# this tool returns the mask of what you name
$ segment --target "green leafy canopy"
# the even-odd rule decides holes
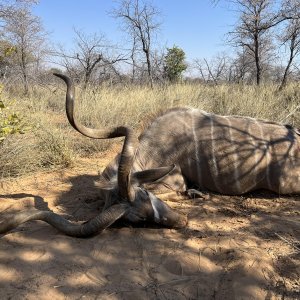
[[[13,112],[12,112],[10,108],[4,104],[3,100],[0,100],[0,143],[8,136],[12,134],[19,133],[24,133],[23,123],[22,125],[21,119],[17,113]],[[0,94],[1,96],[1,92],[0,90]]]
[[[164,69],[165,75],[169,80],[173,82],[177,81],[182,78],[181,77],[183,72],[187,69],[187,65],[185,62],[185,52],[180,48],[174,45],[172,48],[168,48],[164,60]]]

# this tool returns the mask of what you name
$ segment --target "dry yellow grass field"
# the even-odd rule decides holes
[[[77,87],[77,116],[82,122],[91,127],[114,126],[121,124],[126,124],[140,131],[147,122],[159,112],[172,107],[183,106],[189,106],[202,109],[211,112],[228,115],[234,114],[287,123],[296,126],[300,125],[299,107],[300,103],[300,92],[298,84],[288,86],[284,91],[278,93],[276,85],[258,86],[223,85],[215,86],[184,83],[175,85],[155,86],[153,90],[146,86],[114,86],[104,85],[83,91],[80,87]],[[34,88],[28,98],[19,94],[4,92],[1,97],[4,102],[10,104],[10,109],[19,113],[28,128],[25,134],[9,136],[1,145],[0,178],[19,176],[40,169],[61,168],[75,164],[77,156],[89,156],[96,152],[105,150],[113,141],[96,141],[82,137],[69,126],[64,110],[65,86],[59,82],[46,88]]]

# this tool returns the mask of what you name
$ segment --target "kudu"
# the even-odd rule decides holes
[[[66,111],[69,122],[76,130],[88,137],[106,139],[123,136],[125,137],[122,151],[105,169],[101,175],[99,193],[105,201],[104,210],[95,218],[81,225],[74,224],[51,212],[30,211],[17,214],[13,217],[0,223],[0,233],[5,232],[28,220],[44,220],[66,234],[83,237],[96,234],[120,218],[133,222],[146,221],[152,221],[170,227],[184,227],[187,223],[186,217],[172,210],[169,206],[149,192],[149,188],[159,189],[163,187],[180,192],[197,193],[197,190],[207,190],[230,195],[239,195],[258,189],[264,189],[283,194],[300,193],[299,179],[300,169],[300,139],[298,131],[290,126],[238,116],[221,116],[190,108],[179,108],[171,109],[154,120],[138,139],[130,128],[124,126],[107,129],[91,129],[77,123],[74,117],[74,88],[70,78],[60,74],[54,74],[64,80],[67,86],[66,101]],[[189,186],[197,189],[188,190]]]

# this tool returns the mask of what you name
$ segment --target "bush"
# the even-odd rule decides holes
[[[5,105],[3,100],[0,99],[0,143],[4,141],[5,138],[9,135],[17,133],[24,133],[24,127],[21,120],[20,116],[16,113],[12,111],[11,111],[10,107]],[[0,96],[1,98],[3,88],[4,87],[0,86]]]

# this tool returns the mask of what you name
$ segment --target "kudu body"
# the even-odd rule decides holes
[[[105,129],[91,129],[77,123],[74,117],[74,88],[70,79],[63,75],[55,74],[66,82],[67,86],[66,103],[67,116],[70,123],[77,131],[89,137],[104,139],[125,136],[122,152],[106,167],[101,176],[99,186],[99,193],[105,200],[104,210],[95,218],[83,224],[74,224],[51,212],[42,212],[32,211],[22,212],[0,223],[0,233],[5,232],[29,220],[44,220],[66,234],[73,236],[82,237],[97,234],[110,225],[117,219],[122,218],[131,222],[152,221],[170,227],[184,227],[187,222],[186,217],[177,213],[145,188],[150,187],[156,189],[166,188],[185,193],[191,187],[201,190],[207,190],[232,195],[238,195],[258,189],[265,189],[284,194],[300,193],[299,176],[300,172],[300,138],[297,131],[290,126],[243,117],[233,116],[221,116],[190,108],[176,108],[168,111],[154,120],[138,139],[132,130],[124,126]]]
[[[189,108],[178,108],[170,110],[154,120],[151,124],[142,134],[139,140],[139,144],[133,165],[133,171],[145,170],[160,166],[175,164],[177,173],[171,172],[169,176],[165,176],[161,181],[175,190],[184,190],[191,185],[199,190],[207,190],[229,195],[240,195],[258,189],[265,189],[282,194],[300,194],[300,137],[297,130],[288,125],[282,125],[277,123],[258,120],[252,118],[235,116],[223,116],[207,113],[201,110]],[[106,169],[111,169],[115,162]],[[105,169],[104,174],[109,171]],[[174,174],[174,179],[170,175]]]

